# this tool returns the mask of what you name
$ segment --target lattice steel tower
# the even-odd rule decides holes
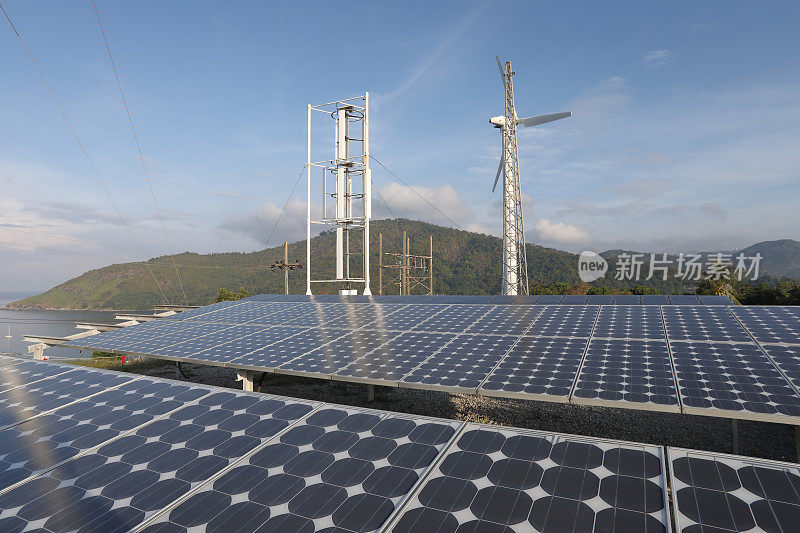
[[[542,124],[571,116],[571,112],[551,114],[519,119],[516,114],[513,87],[513,72],[510,62],[502,63],[498,56],[497,61],[505,91],[505,115],[492,117],[489,122],[502,130],[502,149],[501,158],[492,190],[495,191],[501,172],[503,176],[503,294],[508,295],[529,294],[527,266],[521,195],[517,141],[517,125],[521,124],[527,127]]]

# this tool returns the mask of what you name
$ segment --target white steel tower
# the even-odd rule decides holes
[[[503,63],[496,57],[505,91],[505,115],[493,117],[488,122],[502,130],[502,153],[493,188],[494,193],[502,171],[503,179],[503,294],[508,295],[529,294],[529,288],[521,196],[517,142],[517,125],[534,126],[571,116],[571,112],[551,114],[519,119],[515,110],[513,87],[513,72],[510,62]]]
[[[369,145],[369,93],[360,96],[308,107],[307,194],[307,251],[306,258],[307,294],[312,294],[311,283],[336,283],[344,295],[357,293],[353,286],[363,284],[363,294],[370,295],[369,262],[369,223],[371,215],[371,179]],[[335,273],[333,278],[312,280],[311,255],[311,224],[334,226],[336,234],[335,263]],[[322,113],[333,119],[333,159],[312,162],[312,110]],[[321,169],[322,212],[319,221],[311,218],[311,194],[312,168]],[[360,236],[362,243],[360,254],[351,250]],[[355,260],[357,255],[362,256],[360,261]],[[329,213],[329,202],[333,204]]]

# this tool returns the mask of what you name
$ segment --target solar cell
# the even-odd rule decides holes
[[[79,368],[70,371],[58,374],[25,386],[10,389],[0,393],[0,429],[22,422],[35,416],[40,415],[101,392],[121,385],[132,380],[132,377],[115,373],[97,371]]]
[[[674,448],[668,448],[667,452],[670,465],[670,481],[676,529],[680,533],[702,531],[715,532],[774,531],[787,532],[800,530],[800,469],[797,464]]]
[[[334,373],[342,369],[357,359],[366,355],[392,338],[392,334],[385,332],[368,330],[348,331],[342,336],[320,347],[310,351],[285,363],[280,366],[281,372],[313,377],[328,378]]]
[[[800,344],[800,314],[794,312],[797,311],[790,307],[768,306],[731,306],[731,311],[758,342],[763,344],[772,343]]]
[[[662,308],[668,339],[673,340],[710,341],[727,341],[750,342],[751,338],[727,308],[719,306],[673,306]]]
[[[601,307],[592,336],[596,338],[635,338],[664,340],[664,327],[660,307],[656,306],[643,306],[618,305]]]
[[[450,334],[407,332],[392,338],[372,351],[356,359],[347,366],[332,372],[337,377],[345,376],[351,381],[358,381],[367,383],[387,385],[397,385],[398,380],[422,363],[433,356],[441,348],[456,337]]]
[[[180,312],[160,319],[161,320],[185,320],[194,318],[208,314],[219,310],[241,306],[252,299],[248,298],[247,300],[224,301],[203,306],[198,308]],[[270,295],[258,295],[261,296],[272,296]]]
[[[311,304],[305,304],[294,302],[263,302],[245,301],[238,305],[227,307],[196,316],[183,319],[192,322],[208,322],[230,324],[239,324],[251,322],[258,324],[266,324],[279,323],[284,316],[296,316],[304,314],[311,310]]]
[[[234,327],[228,324],[210,323],[196,323],[182,322],[183,327],[169,332],[168,334],[160,334],[134,337],[127,341],[125,350],[131,352],[150,354],[156,354],[161,350],[178,343],[190,341],[200,344],[204,341],[213,340],[225,330]],[[206,337],[208,337],[202,340],[197,340]]]
[[[513,531],[568,532],[603,531],[646,531],[651,533],[668,531],[670,522],[667,504],[663,451],[660,447],[470,424],[426,479],[421,489],[414,494],[389,527],[394,532]]]
[[[542,305],[546,305],[559,304],[563,299],[565,295],[542,295],[536,304]]]
[[[538,306],[518,306],[494,305],[492,306],[487,306],[487,313],[470,325],[466,331],[470,333],[489,335],[497,334],[506,335],[521,335],[526,332],[531,325],[533,321],[542,311],[544,307]]]
[[[632,295],[615,295],[615,299],[614,301],[615,305],[638,305],[642,303],[640,295],[636,295],[630,294]]]
[[[0,531],[14,531],[33,526],[45,531],[129,531],[175,500],[187,494],[242,456],[270,439],[310,412],[318,404],[242,393],[215,392],[131,433],[110,442],[91,452],[65,463],[30,481],[0,495]]]
[[[447,308],[446,306],[432,305],[413,304],[381,317],[363,327],[369,329],[394,330],[403,331],[409,330],[417,326],[422,322],[432,317]]]
[[[565,295],[559,303],[565,305],[585,305],[588,299],[588,295]]]
[[[400,380],[400,385],[413,388],[422,388],[474,394],[481,383],[519,338],[515,336],[483,335],[461,334]]]
[[[208,388],[190,386],[158,380],[142,379],[128,382],[115,389],[104,392],[24,422],[0,432],[0,492],[30,477],[53,467],[81,453],[130,431],[211,392]]]
[[[640,298],[641,304],[646,305],[670,305],[670,301],[668,296],[664,295],[641,295]]]
[[[790,423],[797,423],[800,416],[800,398],[796,391],[755,344],[733,343],[671,342],[670,347],[684,412],[694,414],[763,420]]]
[[[331,531],[350,532],[375,531],[384,523],[453,436],[461,423],[349,408],[330,406],[317,411],[270,443],[250,455],[187,499],[158,516],[144,531],[150,532],[207,530],[212,531]]]
[[[572,396],[572,403],[679,412],[680,406],[668,350],[666,342],[659,340],[607,339],[592,339],[587,350]]]
[[[503,358],[481,385],[477,393],[485,395],[562,402],[567,401],[589,339],[545,337],[533,337],[523,336]]]
[[[547,306],[534,319],[526,334],[538,336],[586,337],[590,336],[598,314],[599,306]]]

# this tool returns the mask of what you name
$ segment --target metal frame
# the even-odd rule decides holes
[[[353,284],[363,284],[363,295],[371,295],[369,264],[369,227],[371,216],[371,180],[369,138],[369,93],[365,91],[363,95],[307,107],[307,161],[306,165],[307,183],[306,254],[306,295],[312,295],[312,283],[332,283],[351,294]],[[311,254],[311,224],[336,227],[336,273],[333,279],[312,279]],[[312,111],[323,113],[334,119],[334,157],[328,160],[312,161]],[[312,219],[311,208],[312,168],[322,169],[322,212],[319,220]],[[350,232],[362,230],[362,271],[360,276],[351,274]],[[362,215],[355,215],[353,211],[354,201],[361,199]],[[327,204],[329,196],[334,199],[335,209],[332,215],[328,214]],[[329,174],[335,177],[333,192],[328,192],[327,183]],[[360,154],[351,154],[350,147],[354,143],[360,143]],[[361,176],[360,193],[353,185],[353,178]],[[351,136],[352,126],[360,134],[361,138]]]

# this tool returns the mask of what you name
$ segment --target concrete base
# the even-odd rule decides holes
[[[373,385],[367,385],[367,402],[371,402],[370,403],[375,401],[375,386]]]
[[[182,367],[180,362],[176,362],[176,378],[179,379],[188,379],[188,378],[184,373],[182,370]]]
[[[252,392],[254,391],[254,380],[255,372],[246,370],[237,371],[237,381],[242,381],[243,383],[242,390]]]

